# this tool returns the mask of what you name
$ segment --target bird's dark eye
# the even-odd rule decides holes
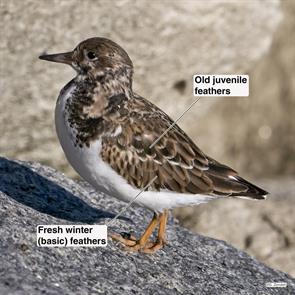
[[[90,51],[90,52],[87,53],[87,57],[92,60],[96,58],[96,57],[95,53]]]

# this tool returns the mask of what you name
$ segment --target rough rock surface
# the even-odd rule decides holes
[[[290,178],[284,178],[260,181],[254,181],[271,193],[265,201],[256,201],[236,199],[218,200],[202,206],[182,208],[175,211],[177,217],[183,226],[195,232],[208,236],[224,240],[238,248],[245,251],[271,267],[286,272],[295,277],[295,228],[294,219],[295,197],[294,193],[295,189],[295,180]]]
[[[0,158],[0,283],[0,294],[14,295],[41,294],[59,295],[68,294],[179,294],[295,294],[295,280],[286,274],[272,269],[222,241],[194,234],[181,227],[171,220],[168,225],[168,234],[169,246],[153,255],[131,254],[120,250],[118,245],[110,241],[106,248],[38,248],[36,244],[36,224],[47,224],[104,223],[122,208],[122,203],[93,190],[89,185],[82,183],[78,184],[52,169],[35,163],[28,163]],[[126,211],[113,230],[122,231],[135,230],[137,234],[144,229],[151,214],[144,209],[132,207]],[[274,288],[266,287],[266,282],[287,282],[287,288]]]
[[[53,123],[53,112],[56,98],[60,90],[74,75],[73,69],[63,65],[51,64],[38,60],[38,56],[46,50],[51,53],[70,50],[82,40],[98,35],[108,37],[119,43],[128,51],[135,65],[135,90],[156,103],[175,118],[192,102],[192,75],[197,72],[202,73],[246,73],[261,57],[269,49],[273,35],[282,17],[279,0],[235,1],[224,0],[220,1],[154,1],[144,0],[138,1],[128,0],[98,1],[58,0],[46,1],[28,0],[24,1],[12,0],[0,2],[0,16],[1,38],[0,54],[1,58],[0,70],[1,80],[0,89],[1,93],[0,128],[0,153],[10,157],[40,161],[73,173],[69,168],[57,143]],[[215,99],[208,99],[198,110],[197,114],[204,113]],[[192,126],[183,121],[184,126]]]

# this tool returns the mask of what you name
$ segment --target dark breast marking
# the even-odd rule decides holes
[[[69,126],[73,129],[75,145],[81,147],[85,146],[89,147],[91,142],[97,139],[106,132],[113,133],[118,125],[121,118],[128,113],[127,104],[128,100],[124,94],[118,94],[110,97],[97,93],[97,83],[87,79],[78,83],[76,88],[72,95],[72,97],[68,99],[65,109],[67,119],[69,122]],[[102,109],[94,106],[102,106]],[[103,104],[107,102],[107,105]]]
[[[76,144],[80,145],[78,146],[82,148],[84,143],[88,148],[89,146],[91,141],[95,140],[96,139],[103,133],[104,129],[104,121],[102,117],[97,117],[99,118],[88,118],[84,120],[83,119],[83,124],[81,124],[76,135]]]
[[[88,116],[88,114],[84,112],[84,109],[93,105],[94,101],[93,96],[95,90],[96,84],[91,81],[87,79],[78,83],[76,88],[72,95],[68,100],[65,107],[66,116],[69,123],[70,128],[74,129],[75,141],[75,146],[83,147],[85,145],[89,147],[91,141],[99,136],[103,132],[104,126],[104,121],[102,117],[96,117],[98,118]]]

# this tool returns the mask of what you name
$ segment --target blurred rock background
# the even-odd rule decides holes
[[[273,267],[295,275],[295,246],[294,205],[295,139],[294,117],[295,113],[295,43],[295,2],[291,0],[213,1],[134,1],[130,0],[90,1],[0,0],[1,47],[0,52],[1,101],[0,116],[0,154],[8,157],[41,162],[63,171],[73,177],[77,177],[65,160],[54,131],[54,109],[56,97],[64,84],[74,76],[72,69],[63,65],[50,64],[37,60],[38,55],[44,52],[53,53],[71,50],[82,40],[94,36],[108,37],[122,45],[128,52],[135,65],[135,90],[161,107],[175,119],[194,99],[192,92],[192,75],[196,73],[246,73],[250,75],[250,98],[202,98],[179,124],[207,154],[231,166],[247,177],[272,193],[268,201],[262,202],[251,202],[243,200],[224,200],[195,208],[179,209],[175,213],[183,224],[200,233],[223,239],[248,252]]]

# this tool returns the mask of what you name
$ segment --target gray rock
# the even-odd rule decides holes
[[[291,294],[295,292],[295,280],[286,274],[272,269],[222,241],[194,234],[179,226],[176,220],[170,219],[168,226],[168,236],[169,244],[163,249],[152,255],[123,252],[117,243],[110,241],[106,248],[41,248],[36,246],[36,225],[41,224],[71,224],[92,223],[103,224],[122,208],[123,204],[115,199],[95,191],[86,183],[77,183],[51,168],[35,163],[28,163],[0,158],[0,273],[0,295],[67,294],[185,294]],[[138,234],[143,231],[151,216],[150,212],[135,206],[127,210],[112,229],[116,231],[134,231]],[[285,288],[266,288],[266,282],[285,282],[289,285]]]
[[[294,277],[295,275],[295,242],[294,219],[289,217],[294,215],[295,201],[294,190],[295,192],[295,178],[282,177],[277,179],[261,180],[255,179],[255,183],[266,189],[270,194],[266,200],[262,202],[258,202],[239,199],[220,199],[203,206],[192,207],[188,207],[175,210],[174,214],[179,220],[182,225],[194,232],[226,241],[237,248],[243,250],[269,266],[280,270],[289,274]]]

